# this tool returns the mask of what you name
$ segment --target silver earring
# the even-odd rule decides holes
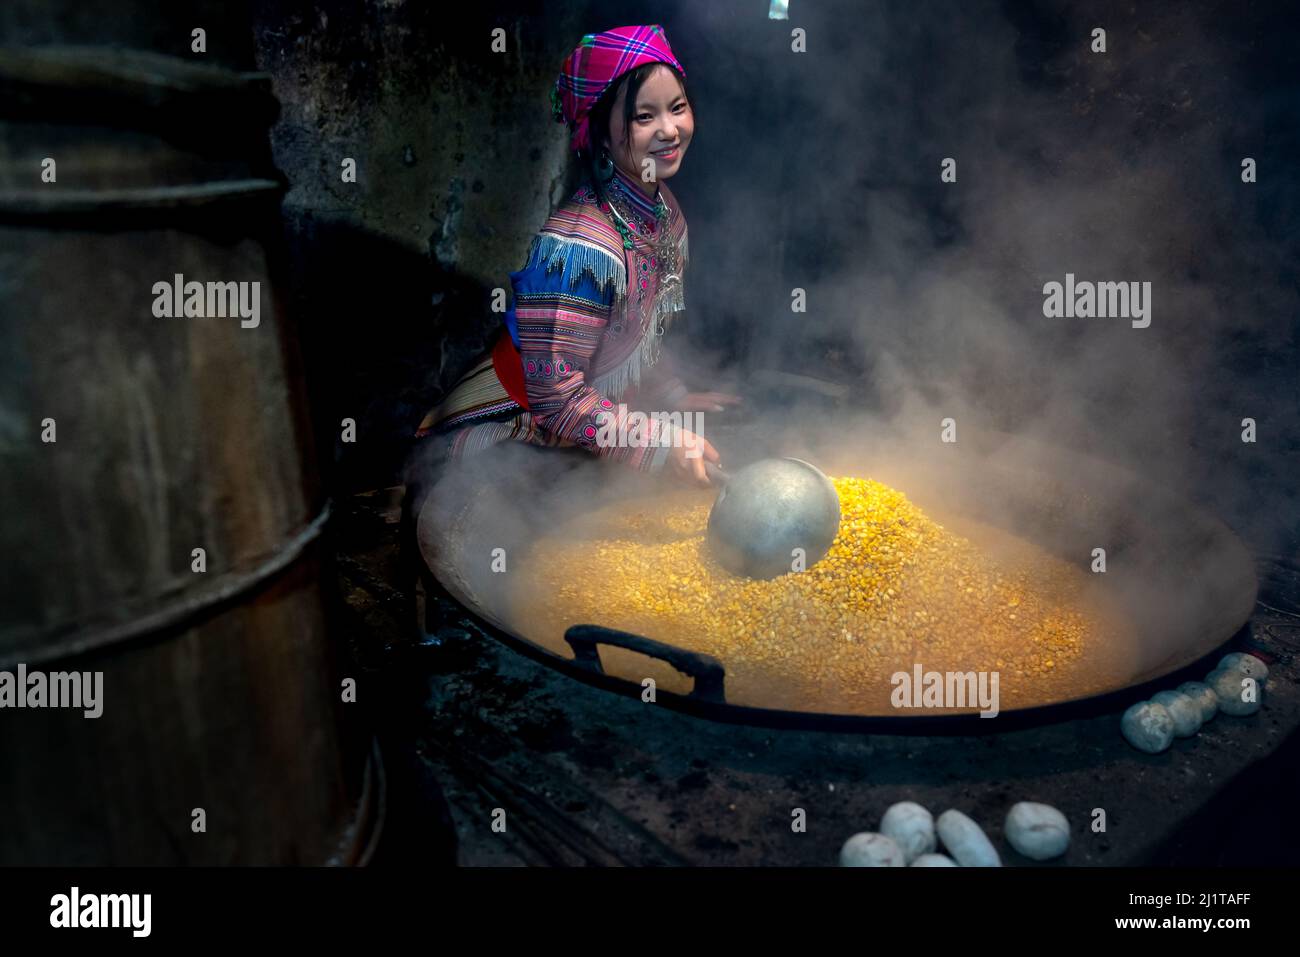
[[[613,178],[614,170],[614,163],[607,149],[603,149],[597,163],[597,172],[602,181],[607,181]]]

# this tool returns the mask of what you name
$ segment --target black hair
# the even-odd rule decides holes
[[[606,201],[605,193],[597,168],[603,138],[607,135],[613,106],[621,87],[627,87],[623,111],[623,128],[626,134],[629,130],[636,112],[636,101],[640,88],[657,67],[664,66],[671,70],[679,83],[693,114],[695,109],[687,91],[684,75],[670,63],[652,62],[641,65],[626,73],[599,98],[590,112],[588,130],[590,146],[579,153],[579,164],[583,177],[595,191],[600,202]],[[630,135],[627,142],[630,149]]]

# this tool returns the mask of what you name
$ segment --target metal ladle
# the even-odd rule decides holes
[[[709,514],[707,536],[708,546],[722,566],[736,575],[765,579],[810,567],[826,555],[837,533],[840,520],[840,504],[835,487],[826,475],[808,462],[793,458],[761,459],[730,474],[707,461],[704,466],[711,481],[722,486]]]

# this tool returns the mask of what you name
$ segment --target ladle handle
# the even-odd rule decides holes
[[[731,478],[730,474],[715,464],[706,460],[704,463],[704,468],[707,476],[711,484],[718,486],[724,486]]]
[[[602,643],[635,651],[666,662],[678,671],[695,679],[690,697],[720,704],[725,703],[725,670],[721,662],[712,656],[687,650],[647,637],[594,625],[573,625],[565,632],[565,639],[573,649],[576,663],[598,674],[605,674],[597,646]]]

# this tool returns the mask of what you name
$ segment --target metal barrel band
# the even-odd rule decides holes
[[[0,116],[6,119],[39,117],[42,122],[95,122],[121,126],[160,128],[171,125],[218,120],[250,128],[271,126],[279,106],[274,98],[271,73],[242,71],[136,48],[70,46],[0,47]]]
[[[153,218],[164,218],[217,208],[236,203],[279,201],[285,190],[285,184],[275,179],[257,178],[210,182],[179,186],[101,190],[0,191],[0,222],[45,222],[106,224],[105,217],[135,216]]]
[[[0,670],[9,669],[20,663],[29,665],[62,660],[125,643],[140,641],[163,632],[177,631],[242,597],[261,590],[305,556],[308,547],[318,539],[332,512],[332,502],[328,500],[316,517],[268,557],[246,573],[227,573],[217,585],[197,595],[186,595],[148,614],[117,625],[75,632],[71,636],[46,643],[28,653],[13,654],[9,649],[0,660]]]

